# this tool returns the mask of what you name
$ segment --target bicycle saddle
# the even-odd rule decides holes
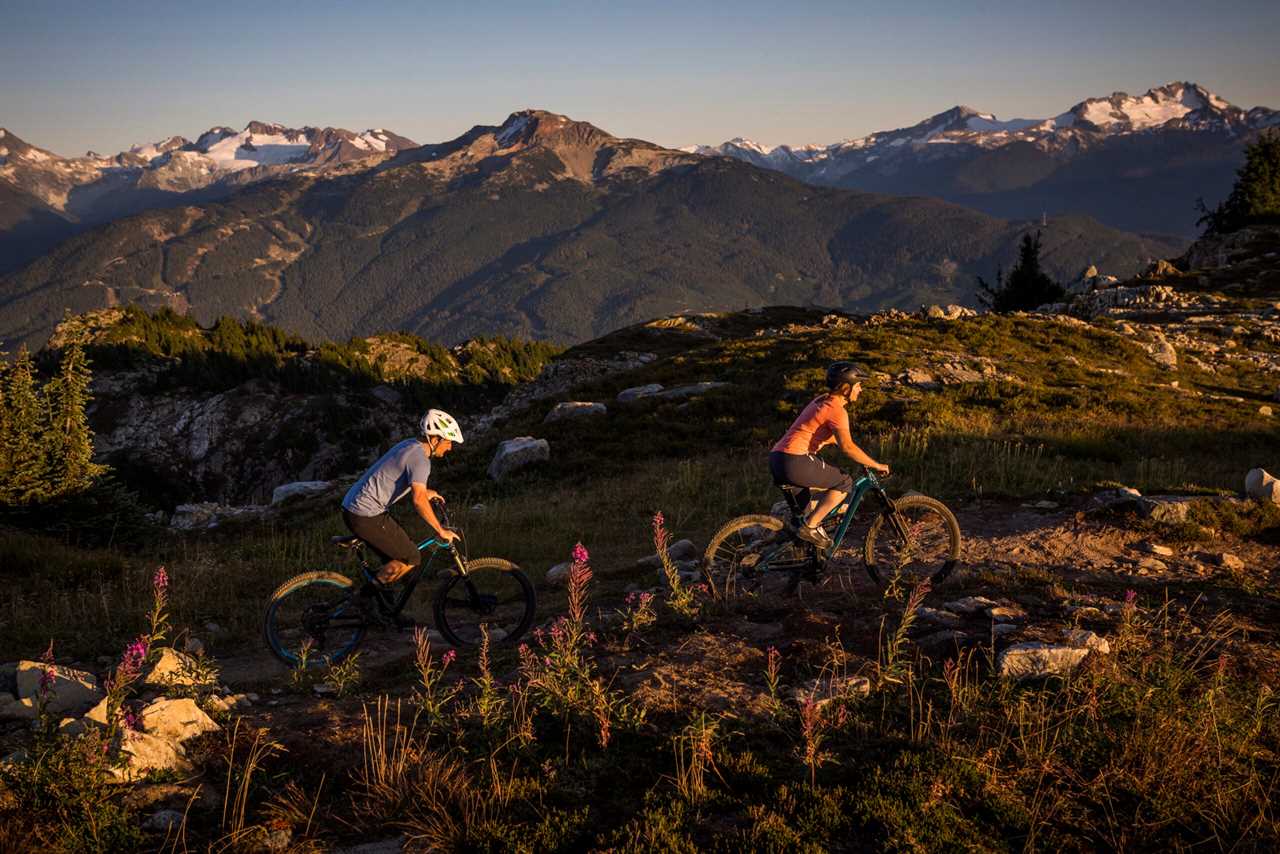
[[[357,547],[363,544],[363,541],[357,536],[353,534],[344,536],[334,536],[330,538],[331,544],[341,548],[348,549]]]

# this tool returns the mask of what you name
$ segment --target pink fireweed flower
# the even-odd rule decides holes
[[[446,668],[457,658],[457,654],[455,650],[451,649],[444,653],[441,659],[441,663],[442,667]]]
[[[588,551],[580,541],[572,548],[571,557],[574,562],[585,564],[589,561],[589,555]]]
[[[138,716],[131,711],[126,710],[123,714],[123,723],[126,728],[133,731],[140,731],[140,722]]]
[[[162,601],[167,598],[167,591],[169,584],[169,578],[164,566],[159,566],[153,576],[153,588],[156,598]]]
[[[146,637],[140,637],[127,646],[122,658],[118,671],[122,681],[127,681],[139,674],[148,652],[148,646]]]
[[[51,640],[49,646],[40,658],[42,665],[38,688],[40,699],[46,699],[56,678],[56,671],[54,666],[53,641]]]
[[[1137,596],[1136,590],[1132,589],[1127,589],[1125,593],[1125,604],[1130,606],[1135,603]]]

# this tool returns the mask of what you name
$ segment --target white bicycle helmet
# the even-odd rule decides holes
[[[454,443],[460,444],[465,442],[458,421],[446,412],[436,409],[430,409],[421,420],[419,427],[419,434],[424,437],[435,436],[447,439]]]

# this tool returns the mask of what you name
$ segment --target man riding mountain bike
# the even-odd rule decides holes
[[[444,411],[431,408],[420,421],[417,437],[403,440],[391,448],[368,469],[347,493],[342,502],[343,518],[350,531],[366,543],[384,562],[376,580],[383,585],[393,584],[420,564],[422,555],[416,544],[388,512],[391,505],[411,493],[414,509],[442,542],[452,543],[459,535],[441,524],[432,505],[433,500],[444,501],[440,494],[427,486],[432,458],[443,457],[453,446],[465,442],[457,420]]]
[[[846,407],[856,401],[862,390],[862,375],[853,363],[841,361],[829,366],[826,376],[827,393],[818,396],[809,403],[778,442],[772,447],[769,459],[770,472],[776,485],[785,485],[825,491],[815,507],[797,528],[795,535],[824,549],[831,546],[830,537],[819,526],[828,513],[842,501],[852,488],[851,477],[815,456],[822,447],[837,443],[842,452],[855,462],[884,474],[889,473],[889,467],[874,460],[852,441]]]

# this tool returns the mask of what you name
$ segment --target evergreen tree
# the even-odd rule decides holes
[[[79,341],[73,341],[64,348],[58,377],[46,388],[51,416],[51,427],[47,444],[52,453],[50,461],[50,492],[59,495],[83,491],[103,470],[92,462],[93,447],[92,434],[86,415],[91,375],[83,348]]]
[[[24,347],[7,373],[4,396],[6,413],[4,442],[8,455],[8,465],[0,481],[0,501],[10,504],[25,504],[45,498],[48,492],[48,459],[46,442],[48,435],[48,412],[37,387],[33,361]]]
[[[1040,262],[1041,234],[1038,230],[1035,235],[1025,234],[1020,244],[1018,261],[1006,277],[1002,270],[998,271],[994,287],[979,275],[978,284],[981,291],[980,298],[995,312],[1004,312],[1032,310],[1042,305],[1059,301],[1065,297],[1065,289],[1045,274]]]
[[[1223,234],[1235,231],[1251,223],[1280,218],[1280,132],[1269,131],[1247,146],[1245,153],[1246,161],[1239,171],[1229,197],[1212,211],[1208,210],[1201,199],[1197,204],[1203,214],[1198,222],[1206,226],[1205,234]]]

